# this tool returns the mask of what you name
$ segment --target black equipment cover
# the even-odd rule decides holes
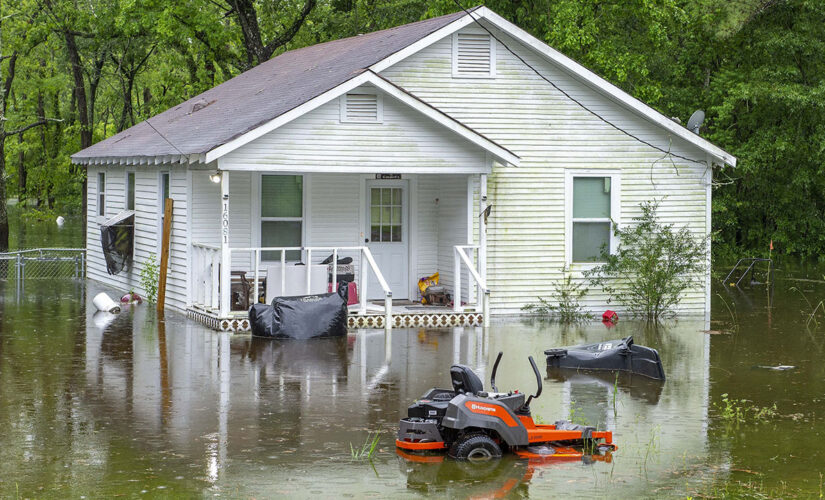
[[[348,287],[346,282],[340,282],[337,293],[284,297],[276,297],[271,304],[254,304],[249,310],[249,318],[253,337],[285,338],[301,340],[320,337],[328,337],[345,336],[347,332],[347,303]]]
[[[548,369],[553,368],[566,368],[580,370],[602,370],[625,371],[659,380],[666,380],[660,357],[657,351],[651,348],[634,344],[632,336],[623,339],[608,341],[600,343],[544,350],[546,356]]]
[[[123,217],[116,216],[100,226],[101,234],[101,244],[107,268],[108,274],[115,275],[131,265],[134,242],[134,222],[135,218],[133,213],[129,214],[123,214]]]

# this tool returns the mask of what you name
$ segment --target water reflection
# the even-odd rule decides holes
[[[75,313],[76,322],[62,327],[71,347],[55,349],[60,373],[40,354],[29,355],[30,370],[55,377],[61,388],[37,393],[49,405],[68,400],[47,418],[24,421],[33,431],[6,433],[0,439],[0,495],[11,491],[2,477],[15,477],[22,491],[103,495],[132,494],[161,488],[171,495],[292,496],[363,495],[366,491],[378,496],[432,494],[464,497],[499,491],[541,497],[562,493],[571,497],[603,495],[606,487],[619,488],[624,496],[641,495],[655,487],[684,488],[685,481],[673,472],[707,464],[708,342],[703,322],[681,322],[664,329],[644,331],[640,325],[624,321],[610,331],[599,323],[564,329],[557,326],[507,322],[489,328],[413,329],[352,331],[347,337],[306,342],[274,341],[213,332],[172,313],[160,320],[149,305],[134,306],[111,318],[95,314],[90,298],[101,289],[91,285],[86,292],[88,307]],[[669,380],[656,388],[637,378],[619,380],[578,376],[546,379],[543,395],[531,405],[536,418],[547,423],[572,417],[612,429],[619,448],[612,463],[545,464],[538,468],[522,460],[505,459],[490,470],[481,471],[448,461],[437,464],[410,464],[396,456],[394,445],[397,423],[409,404],[432,386],[450,386],[449,367],[456,362],[470,365],[488,386],[492,363],[499,349],[505,353],[496,380],[500,389],[534,393],[536,381],[526,357],[531,354],[542,364],[544,348],[600,341],[634,334],[636,342],[659,349]],[[0,409],[0,424],[23,425],[13,409],[24,404],[8,392],[15,389],[24,399],[41,390],[26,378],[10,376],[8,368],[38,339],[30,335],[22,321],[5,325],[0,345]],[[42,302],[29,324],[54,328],[66,314],[53,298]],[[380,448],[371,464],[350,459],[350,446],[359,447],[371,432],[381,432]],[[44,463],[57,457],[71,457],[72,484],[54,468],[29,469],[25,463]],[[26,434],[35,434],[40,446],[28,445]],[[9,450],[26,450],[29,460]],[[85,453],[67,452],[62,443]],[[56,426],[51,443],[46,429]]]

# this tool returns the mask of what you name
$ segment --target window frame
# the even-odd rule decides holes
[[[257,194],[253,207],[253,214],[258,220],[255,233],[257,247],[263,248],[262,241],[262,227],[264,222],[301,222],[301,247],[305,247],[307,238],[308,200],[309,176],[304,174],[290,173],[258,173]],[[263,177],[268,175],[293,176],[298,176],[302,178],[302,198],[301,217],[266,217],[262,216],[262,191]],[[280,262],[280,257],[276,260],[269,260],[265,258],[265,252],[261,252],[261,263],[276,263]],[[300,262],[303,258],[303,254],[300,260],[291,260],[287,257],[285,262]]]
[[[136,172],[133,170],[128,170],[125,172],[124,197],[124,206],[125,210],[135,211],[137,206],[136,197]],[[132,192],[132,207],[129,206],[130,188]],[[132,177],[132,181],[130,184],[130,175]]]
[[[106,172],[100,170],[97,174],[97,208],[98,216],[105,217],[106,199]],[[101,204],[101,198],[103,201]]]
[[[578,222],[607,222],[602,218],[573,218],[574,190],[574,178],[611,178],[610,205],[609,251],[612,255],[617,250],[619,241],[614,233],[614,229],[621,226],[621,172],[617,170],[583,169],[577,170],[571,169],[565,171],[565,264],[572,270],[587,270],[605,263],[600,261],[592,262],[574,262],[572,258],[573,250],[573,223]]]
[[[452,35],[452,66],[451,70],[453,78],[482,79],[494,79],[496,76],[496,48],[497,44],[495,39],[489,33],[482,31],[465,31],[461,32],[457,32]],[[488,74],[469,74],[460,72],[458,62],[458,45],[459,35],[482,35],[488,37],[490,44],[490,69]]]
[[[366,123],[383,123],[383,94],[377,90],[367,89],[359,89],[357,88],[345,93],[339,97],[339,109],[340,115],[339,119],[341,123],[357,123],[361,124]],[[347,101],[350,94],[372,95],[376,96],[376,120],[352,119],[347,116]]]
[[[158,229],[157,233],[158,235],[157,241],[158,251],[160,252],[162,241],[162,236],[165,208],[165,198],[163,195],[163,180],[164,176],[168,176],[169,180],[169,190],[167,197],[171,198],[172,179],[170,170],[160,170],[158,173],[158,215],[157,213]]]

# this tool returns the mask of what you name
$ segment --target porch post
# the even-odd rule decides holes
[[[483,290],[480,284],[478,288],[478,301],[481,302],[485,323],[489,312],[488,307],[486,307],[487,297],[485,293],[489,291],[489,285],[487,281],[487,228],[486,219],[483,214],[487,204],[487,174],[479,174],[479,238],[478,261],[478,268],[480,277],[484,281],[487,291]]]
[[[221,174],[221,255],[220,278],[220,317],[224,318],[228,317],[230,307],[231,281],[231,258],[229,242],[229,173],[224,170]]]

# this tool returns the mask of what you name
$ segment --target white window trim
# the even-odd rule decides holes
[[[309,192],[310,176],[303,174],[284,172],[260,172],[257,176],[257,194],[252,204],[253,208],[254,234],[254,244],[258,247],[262,247],[261,240],[261,230],[262,222],[269,221],[298,221],[302,222],[301,240],[301,247],[307,247],[308,224],[309,218],[308,212],[309,206]],[[302,177],[302,217],[261,217],[262,177],[265,175],[287,175],[292,176],[296,175]],[[266,260],[262,253],[261,260],[261,264],[268,264],[279,263],[281,259],[273,260]],[[297,261],[291,261],[287,258],[287,262],[299,262]],[[303,254],[301,258],[303,261]]]
[[[368,89],[362,89],[356,88],[349,92],[345,93],[339,97],[339,109],[340,115],[339,119],[341,123],[383,123],[383,94],[374,90]],[[360,119],[352,119],[347,116],[347,98],[349,94],[376,95],[377,110],[376,119],[374,120]]]
[[[137,195],[136,184],[137,178],[135,170],[126,170],[124,180],[124,196],[123,201],[125,210],[130,210],[135,211],[137,207]],[[133,191],[133,201],[135,206],[129,209],[129,193],[130,187],[129,176],[133,175],[134,182],[130,185]]]
[[[616,170],[585,169],[587,170],[565,170],[565,263],[571,271],[582,271],[594,268],[603,264],[599,262],[585,263],[576,263],[572,262],[573,228],[573,179],[577,177],[611,177],[611,206],[610,249],[610,253],[614,253],[618,247],[619,240],[614,233],[615,225],[621,228],[621,172]],[[585,222],[589,220],[602,222],[604,219],[576,219],[580,222]]]
[[[489,37],[490,45],[490,69],[489,74],[472,74],[460,73],[458,70],[458,38],[459,32],[452,34],[452,78],[480,79],[494,79],[496,76],[496,48],[497,44],[494,38],[485,32],[479,31],[470,31],[464,30],[461,34],[470,34],[485,35]]]
[[[169,175],[169,192],[168,194],[171,199],[172,195],[171,193],[172,187],[172,178],[170,170],[160,170],[158,173],[158,205],[157,224],[158,228],[157,235],[158,233],[157,244],[158,252],[160,254],[162,242],[163,220],[165,205],[163,195],[163,175]]]
[[[98,172],[97,179],[97,196],[96,200],[97,206],[97,215],[101,217],[105,217],[106,199],[107,199],[106,188],[106,172]],[[101,207],[100,200],[102,195],[103,197],[103,203]],[[103,185],[101,186],[100,180],[103,175]]]

